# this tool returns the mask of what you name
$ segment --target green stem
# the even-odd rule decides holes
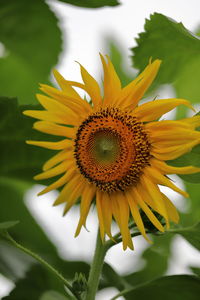
[[[102,243],[101,237],[100,236],[100,232],[98,231],[97,239],[96,242],[96,246],[94,255],[90,271],[88,281],[88,286],[87,293],[85,299],[86,300],[94,300],[95,298],[99,283],[99,280],[103,265],[106,252],[108,249],[107,245]]]
[[[80,296],[74,291],[72,287],[64,277],[63,277],[61,273],[60,273],[53,267],[42,258],[41,257],[30,250],[21,245],[17,242],[10,236],[8,232],[5,232],[5,233],[4,237],[8,240],[16,247],[22,251],[30,256],[31,256],[44,266],[49,270],[65,285],[71,292],[76,298],[76,299],[81,300]]]

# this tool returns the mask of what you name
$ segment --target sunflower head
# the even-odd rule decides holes
[[[65,203],[64,214],[80,199],[80,217],[75,236],[79,234],[81,229],[86,223],[87,216],[92,202],[96,203],[102,240],[107,236],[112,238],[111,224],[113,220],[117,223],[122,237],[123,249],[129,248],[133,249],[133,245],[129,225],[131,218],[145,239],[149,240],[146,234],[147,223],[151,222],[153,227],[162,232],[169,227],[170,221],[177,223],[179,218],[176,209],[170,200],[160,190],[159,185],[164,185],[186,197],[188,196],[186,192],[179,189],[166,175],[171,174],[187,174],[199,172],[199,168],[191,166],[179,168],[169,166],[165,161],[174,159],[191,150],[192,147],[200,143],[200,132],[195,131],[196,127],[200,126],[200,116],[174,121],[162,120],[158,121],[162,115],[180,105],[185,105],[192,108],[189,102],[184,99],[159,99],[138,105],[139,101],[143,96],[157,74],[161,61],[157,60],[150,62],[142,73],[128,85],[122,88],[120,81],[109,58],[101,57],[104,73],[104,92],[102,96],[98,84],[94,78],[80,65],[83,83],[66,80],[56,71],[53,72],[61,90],[45,85],[41,85],[41,89],[46,95],[37,95],[38,100],[45,109],[38,111],[30,110],[23,113],[39,120],[34,125],[35,129],[45,133],[60,136],[61,140],[56,142],[34,141],[26,141],[29,144],[59,151],[53,157],[44,164],[42,173],[34,177],[37,181],[60,175],[58,179],[38,194],[43,194],[60,187],[64,187],[53,205]],[[79,87],[89,95],[91,102],[84,99],[76,92],[75,87]],[[140,216],[145,214],[145,218]]]

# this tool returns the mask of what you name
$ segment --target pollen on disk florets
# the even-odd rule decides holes
[[[116,108],[103,108],[92,114],[80,125],[76,135],[74,155],[75,155],[77,165],[83,176],[96,185],[101,190],[107,192],[123,191],[129,186],[134,184],[138,181],[144,167],[149,164],[150,154],[150,144],[146,132],[144,131],[143,124],[127,112]]]

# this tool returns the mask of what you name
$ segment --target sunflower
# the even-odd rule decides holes
[[[42,180],[59,175],[61,177],[38,194],[41,195],[58,188],[64,187],[53,205],[65,204],[64,216],[75,203],[80,200],[80,217],[75,236],[79,234],[82,226],[86,226],[86,221],[92,202],[96,203],[101,236],[103,242],[106,235],[112,239],[111,223],[113,219],[118,224],[122,238],[124,251],[127,247],[133,250],[133,245],[128,222],[132,219],[145,239],[149,241],[141,214],[141,210],[159,231],[164,232],[165,229],[156,215],[161,215],[165,220],[166,228],[169,228],[170,221],[177,223],[179,219],[177,211],[173,204],[159,189],[159,185],[165,186],[188,198],[187,193],[176,186],[166,175],[171,174],[188,174],[199,172],[200,169],[192,166],[178,167],[169,166],[165,161],[174,159],[191,150],[192,147],[200,143],[200,132],[195,131],[195,127],[200,126],[200,115],[175,121],[163,120],[158,121],[162,115],[180,105],[184,105],[192,109],[190,103],[183,99],[159,99],[142,104],[138,107],[138,102],[143,96],[155,77],[161,64],[161,60],[150,61],[144,71],[128,85],[122,88],[120,81],[109,58],[100,55],[104,72],[104,95],[102,96],[98,83],[86,70],[81,64],[80,67],[83,83],[65,80],[56,70],[54,74],[61,90],[42,84],[41,89],[46,95],[38,94],[37,99],[45,110],[26,110],[23,114],[41,120],[34,123],[34,128],[45,133],[63,137],[60,141],[53,142],[41,141],[27,141],[28,144],[60,151],[44,164],[42,173],[34,177],[35,180]],[[91,100],[89,102],[78,94],[74,87],[78,87],[88,94]]]

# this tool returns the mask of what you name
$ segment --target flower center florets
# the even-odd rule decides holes
[[[78,168],[85,178],[96,185],[100,190],[108,192],[123,191],[129,186],[134,184],[138,181],[144,167],[149,164],[150,154],[150,145],[143,124],[137,121],[136,117],[124,112],[117,108],[105,108],[107,109],[102,109],[89,116],[79,127],[76,137],[75,144],[75,156]]]

